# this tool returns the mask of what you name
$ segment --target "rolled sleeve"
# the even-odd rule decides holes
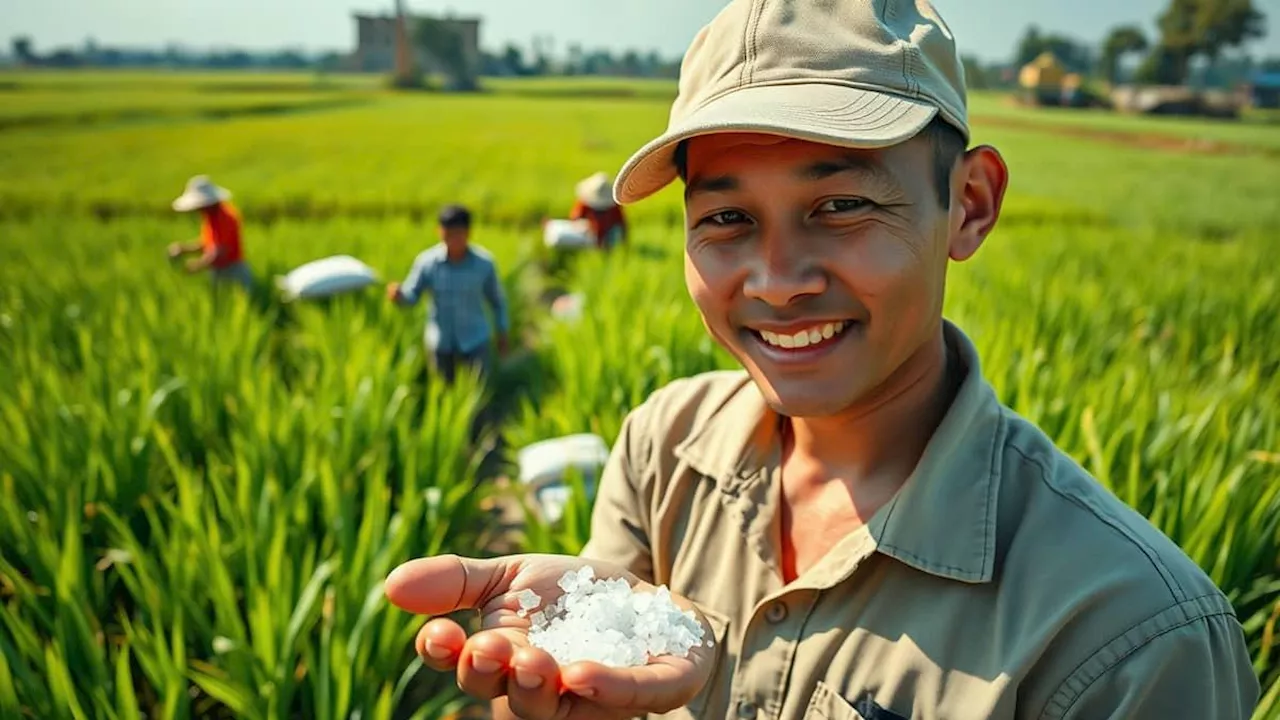
[[[491,264],[484,283],[484,293],[493,310],[497,327],[500,333],[506,334],[509,329],[509,315],[500,281],[499,281],[496,267]]]
[[[1249,720],[1259,700],[1260,685],[1251,665],[1242,630],[1224,598],[1214,597],[1190,599],[1153,617],[1108,644],[1087,661],[1061,686],[1040,717],[1067,720],[1166,720],[1170,718],[1195,718],[1199,720]]]
[[[647,453],[644,449],[645,441],[640,428],[644,406],[640,405],[624,419],[619,435],[598,483],[590,525],[590,538],[579,554],[583,557],[621,565],[646,582],[654,582],[654,576],[649,531],[647,489]]]
[[[401,285],[399,294],[402,303],[406,305],[413,305],[417,303],[423,294],[429,287],[431,260],[423,255],[416,258],[409,272]]]

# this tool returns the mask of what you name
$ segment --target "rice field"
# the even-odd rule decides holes
[[[573,182],[598,169],[612,170],[665,122],[671,84],[621,81],[502,81],[471,97],[392,93],[366,78],[136,73],[0,74],[0,675],[0,718],[444,718],[465,709],[451,679],[420,671],[410,648],[417,621],[384,602],[379,582],[390,568],[412,556],[443,552],[485,554],[505,538],[493,508],[518,447],[563,433],[596,432],[611,443],[627,410],[670,379],[733,363],[708,340],[683,286],[679,193],[673,188],[633,209],[635,246],[546,273],[537,221],[567,212]],[[1258,719],[1280,719],[1280,678],[1273,632],[1280,613],[1280,277],[1274,260],[1280,215],[1280,127],[1042,113],[975,96],[976,138],[1002,148],[1013,174],[1004,220],[976,258],[952,271],[946,314],[969,332],[1002,399],[1039,424],[1103,483],[1176,540],[1230,596],[1245,625],[1265,696]],[[520,347],[485,388],[468,379],[449,389],[422,378],[421,307],[408,312],[388,305],[378,289],[324,303],[282,304],[269,293],[220,293],[169,266],[164,245],[194,236],[196,223],[167,206],[195,173],[207,173],[237,193],[249,259],[263,277],[330,254],[355,254],[390,280],[402,278],[415,254],[434,240],[434,210],[445,201],[468,202],[478,215],[475,241],[497,255]],[[550,527],[529,516],[516,543],[528,550],[574,552],[584,540],[589,501],[580,495],[562,522]],[[555,322],[543,299],[553,289],[583,292],[587,310],[578,322]],[[1152,141],[1171,137],[1231,142],[1229,153]]]

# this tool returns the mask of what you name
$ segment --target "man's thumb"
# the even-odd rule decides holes
[[[426,615],[443,615],[462,609],[479,609],[495,596],[506,592],[509,584],[509,564],[504,558],[484,559],[467,558],[454,555],[442,555],[408,561],[393,570],[386,579],[384,591],[389,600],[397,606],[412,613]]]

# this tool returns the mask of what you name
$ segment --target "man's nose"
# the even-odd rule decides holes
[[[749,298],[762,301],[777,307],[783,307],[805,296],[822,294],[827,288],[827,277],[812,249],[803,238],[778,232],[770,232],[761,237],[757,246],[758,252],[744,285],[744,295]]]

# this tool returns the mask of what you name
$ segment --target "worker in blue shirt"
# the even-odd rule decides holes
[[[403,283],[389,283],[387,290],[388,298],[402,306],[412,306],[426,293],[431,293],[432,301],[424,339],[429,356],[447,383],[452,383],[458,367],[478,367],[483,375],[489,371],[490,342],[494,333],[484,307],[486,303],[491,307],[497,328],[497,350],[503,356],[508,350],[509,317],[505,299],[492,256],[487,250],[470,244],[471,214],[465,207],[454,204],[442,208],[438,219],[440,242],[417,256]]]

